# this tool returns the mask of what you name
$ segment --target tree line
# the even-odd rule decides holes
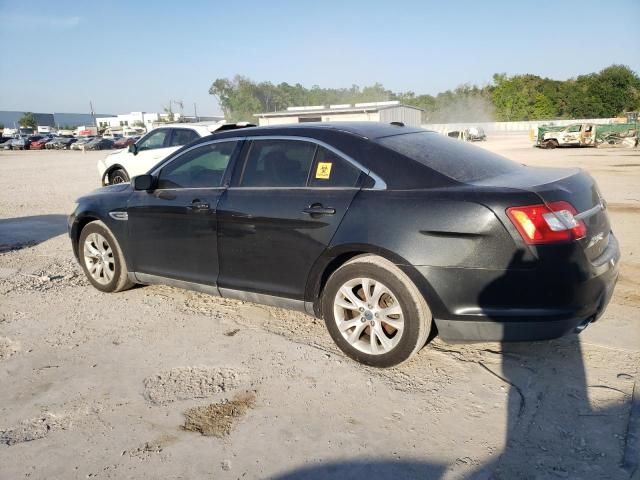
[[[240,75],[229,78],[218,78],[212,84],[208,92],[216,97],[226,119],[232,121],[253,120],[256,113],[280,111],[292,106],[344,104],[394,100],[423,109],[423,123],[500,121],[517,121],[571,118],[600,118],[615,117],[627,111],[637,111],[640,107],[640,76],[625,65],[612,65],[598,72],[586,74],[563,81],[527,74],[509,76],[503,73],[494,75],[491,83],[483,86],[466,84],[434,95],[390,91],[379,83],[363,87],[353,85],[348,88],[322,88],[317,85],[307,88],[300,84],[257,82]]]

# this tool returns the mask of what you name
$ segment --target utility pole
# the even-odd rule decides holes
[[[90,109],[92,120],[93,120],[93,124],[96,128],[96,131],[98,126],[97,124],[95,114],[93,108],[92,102],[90,99],[89,103],[90,105]]]
[[[198,116],[197,115],[197,107],[195,101],[194,104],[194,117],[196,122],[200,121],[199,120]]]
[[[172,105],[173,101],[172,99],[169,100],[168,109],[168,120],[171,122],[173,122],[174,118],[173,117]]]

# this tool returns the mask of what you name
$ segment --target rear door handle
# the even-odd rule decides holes
[[[308,214],[312,216],[318,215],[334,215],[337,211],[333,208],[326,208],[321,205],[323,204],[315,203],[306,208],[301,212]]]

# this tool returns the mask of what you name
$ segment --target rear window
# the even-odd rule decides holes
[[[412,159],[440,173],[460,182],[472,182],[495,176],[509,173],[519,169],[521,165],[506,158],[488,151],[482,148],[469,145],[459,140],[454,140],[432,132],[419,132],[380,138],[376,141],[383,146]]]

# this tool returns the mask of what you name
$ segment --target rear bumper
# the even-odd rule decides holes
[[[552,270],[536,268],[526,269],[500,270],[426,267],[415,267],[418,272],[418,283],[423,279],[423,293],[430,304],[439,336],[446,341],[527,341],[553,339],[581,329],[601,316],[609,303],[618,277],[620,252],[617,240],[612,233],[606,251],[595,261],[567,262],[565,268]]]

